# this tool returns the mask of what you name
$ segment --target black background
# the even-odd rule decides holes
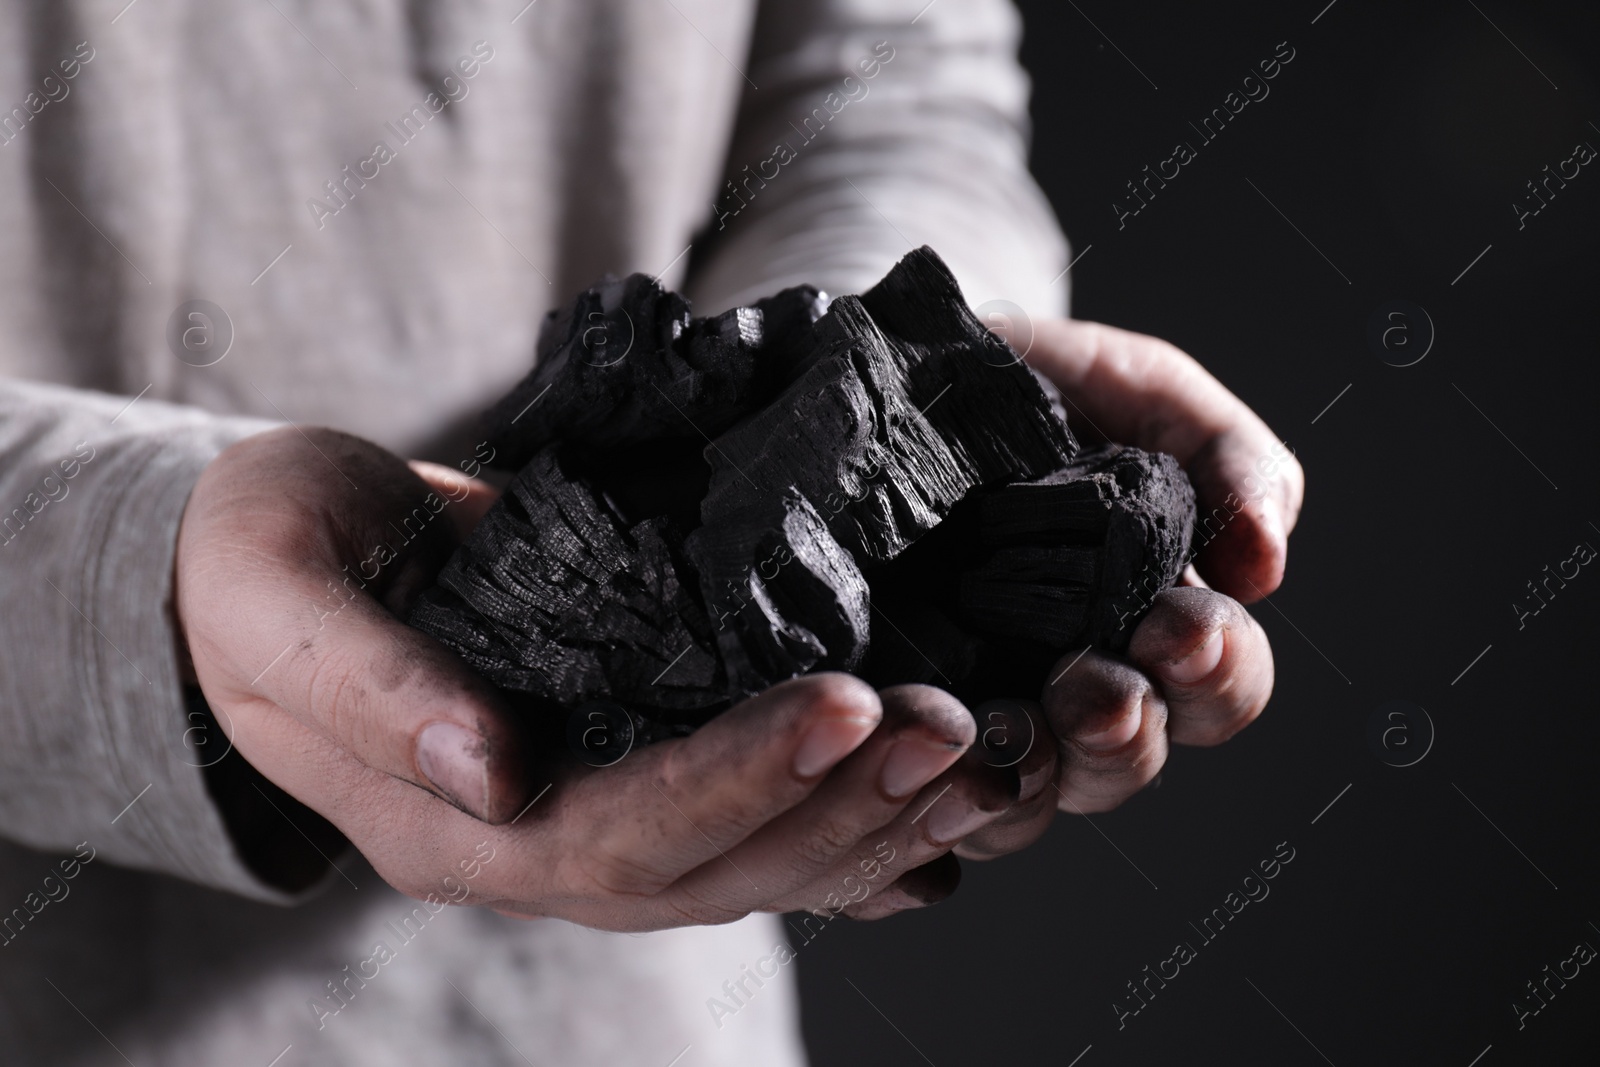
[[[1035,79],[1033,165],[1081,259],[1072,271],[1074,314],[1165,337],[1193,354],[1264,417],[1304,463],[1309,489],[1282,590],[1252,610],[1273,639],[1278,685],[1264,718],[1222,748],[1175,750],[1160,787],[1093,821],[1063,814],[1037,847],[987,865],[967,864],[961,891],[940,906],[875,924],[834,923],[799,951],[807,1039],[817,1065],[1071,1064],[1379,1064],[1559,1064],[1600,1062],[1600,961],[1589,965],[1520,1030],[1512,1002],[1583,940],[1600,949],[1600,875],[1593,846],[1600,795],[1592,770],[1600,726],[1595,690],[1600,563],[1589,565],[1519,631],[1514,602],[1536,607],[1525,586],[1600,537],[1595,475],[1596,227],[1600,219],[1600,166],[1588,166],[1520,229],[1512,204],[1582,141],[1600,147],[1595,65],[1600,5],[1484,0],[1405,5],[1355,0],[1209,4],[1028,1],[1024,58]],[[1381,763],[1366,737],[1372,711],[1393,698],[1425,707],[1437,736],[1423,761],[1402,769]],[[1372,313],[1396,298],[1424,307],[1438,336],[1420,364],[1389,367],[1366,342]],[[1210,145],[1189,129],[1285,40],[1296,56]],[[1296,857],[1212,944],[1191,929],[1285,840]],[[1199,156],[1120,229],[1111,203],[1184,140]],[[1113,1002],[1184,940],[1199,956],[1120,1030]]]

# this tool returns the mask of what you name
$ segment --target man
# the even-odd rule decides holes
[[[1258,715],[1272,687],[1267,641],[1238,603],[1275,589],[1302,492],[1299,469],[1261,422],[1187,357],[1158,341],[1064,319],[1066,247],[1025,167],[1026,80],[1014,62],[1018,18],[1002,0],[579,0],[242,4],[69,0],[0,11],[0,77],[9,118],[0,125],[0,362],[0,590],[0,715],[7,741],[0,766],[0,908],[0,1043],[21,1063],[129,1062],[175,1064],[604,1063],[799,1064],[792,982],[775,910],[824,908],[841,879],[876,870],[875,890],[848,910],[865,918],[934,901],[951,889],[949,852],[992,856],[1035,840],[1055,811],[1106,811],[1155,777],[1169,743],[1216,743]],[[1035,323],[1029,359],[1085,417],[1078,429],[1174,453],[1192,474],[1215,530],[1192,586],[1159,597],[1125,661],[1089,652],[1041,696],[1051,740],[1007,776],[972,758],[973,718],[950,697],[916,686],[875,693],[844,675],[799,679],[752,699],[688,739],[648,747],[605,769],[542,772],[494,692],[394,616],[494,497],[474,475],[490,458],[464,427],[526,370],[541,315],[605,272],[657,272],[705,314],[805,281],[835,293],[860,291],[924,241],[950,261],[971,303],[1011,300]],[[389,525],[432,492],[438,520],[416,533]],[[197,684],[217,722],[183,694]]]

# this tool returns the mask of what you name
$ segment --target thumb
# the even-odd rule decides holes
[[[436,494],[404,461],[365,441],[329,430],[286,428],[245,438],[211,461],[193,490],[179,530],[174,589],[178,620],[201,687],[214,707],[288,714],[369,766],[434,793],[480,819],[496,822],[511,818],[526,798],[519,731],[494,689],[445,647],[402,623],[385,605],[400,609],[416,587],[427,582],[449,553],[451,537],[439,514],[470,496],[469,487]],[[343,478],[307,478],[305,471],[329,463]]]
[[[420,460],[409,460],[409,465],[412,471],[450,504],[449,513],[455,540],[464,540],[482,519],[501,495],[500,491],[485,481],[439,464]]]
[[[522,736],[499,694],[446,647],[400,621],[375,596],[380,584],[363,580],[361,567],[343,569],[314,549],[296,556],[289,545],[258,544],[256,566],[239,567],[237,555],[205,558],[186,573],[186,585],[208,589],[205,598],[190,598],[186,630],[198,680],[210,703],[229,710],[254,704],[282,710],[373,768],[423,788],[486,822],[506,822],[525,802]]]
[[[1214,587],[1246,604],[1272,593],[1282,580],[1287,558],[1287,536],[1293,528],[1304,498],[1305,476],[1295,456],[1248,406],[1219,382],[1193,358],[1165,341],[1099,324],[1072,320],[1040,322],[1027,361],[1060,389],[1083,434],[1084,424],[1104,438],[1175,456],[1195,485],[1198,509],[1194,547],[1200,574]]]
[[[255,610],[255,633],[242,635],[257,649],[283,649],[251,683],[247,695],[265,699],[336,742],[367,765],[428,790],[487,823],[501,823],[513,818],[527,798],[522,742],[511,716],[494,690],[440,643],[402,623],[361,589],[350,590],[342,605],[331,604],[326,589],[309,576],[298,576],[252,598],[257,605],[268,599],[280,603],[284,610]],[[323,605],[315,612],[305,611],[305,601]]]

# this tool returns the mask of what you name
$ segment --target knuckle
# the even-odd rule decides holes
[[[663,831],[672,835],[691,834],[696,841],[703,835],[713,841],[737,840],[759,818],[764,794],[754,790],[717,790],[715,804],[691,803],[685,798],[703,796],[710,787],[707,777],[724,769],[726,764],[709,764],[688,755],[688,745],[673,745],[661,761],[652,780],[653,788],[644,794],[663,809]],[[695,813],[692,819],[686,810],[686,806]]]
[[[1072,803],[1062,805],[1060,810],[1090,813],[1111,811],[1144,788],[1162,771],[1166,757],[1165,743],[1153,741],[1137,742],[1129,750],[1087,761],[1081,758],[1076,759],[1063,785],[1063,799],[1070,797]]]
[[[680,925],[696,925],[700,926],[723,925],[745,918],[750,912],[746,909],[732,907],[710,900],[685,886],[667,894],[663,901],[672,914],[683,920]]]
[[[575,887],[580,896],[608,899],[642,899],[654,896],[671,883],[672,878],[648,864],[623,854],[601,842],[579,850],[558,864],[563,884]]]
[[[662,755],[648,777],[652,789],[645,791],[646,797],[652,790],[667,798],[695,793],[707,787],[708,762],[696,756],[690,744],[680,741],[663,745],[658,750]]]
[[[856,844],[861,838],[860,828],[841,820],[826,819],[793,842],[792,850],[797,866],[806,869],[822,868],[834,862]]]
[[[1060,810],[1077,814],[1098,814],[1115,810],[1152,781],[1161,769],[1161,761],[1150,760],[1122,771],[1078,776],[1065,790]]]
[[[306,706],[320,719],[323,729],[336,739],[345,740],[347,727],[363,698],[358,676],[359,667],[335,647],[328,647],[326,643],[313,644],[312,655],[307,671],[305,685]]]
[[[468,877],[461,873],[454,875],[469,888],[470,903],[475,905],[504,904],[530,899],[534,894],[529,891],[531,887],[521,880],[501,875],[486,867],[477,878]]]
[[[388,885],[404,896],[415,901],[427,901],[430,896],[437,898],[440,881],[429,872],[410,868],[402,869],[386,863],[373,862],[374,869]]]

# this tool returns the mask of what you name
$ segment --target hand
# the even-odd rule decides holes
[[[1126,659],[1093,651],[1067,653],[1056,663],[1033,715],[1042,716],[1055,740],[1056,786],[1019,805],[956,848],[959,856],[984,859],[1022,847],[1041,836],[1057,808],[1079,814],[1111,810],[1157,777],[1171,743],[1215,746],[1257,718],[1269,699],[1275,674],[1270,646],[1262,629],[1242,606],[1273,593],[1285,573],[1288,533],[1293,529],[1305,492],[1301,466],[1257,415],[1185,353],[1158,339],[1088,322],[1056,320],[1038,324],[1027,361],[1062,391],[1073,430],[1084,440],[1107,439],[1174,455],[1197,489],[1197,557],[1178,587],[1160,594],[1134,632]]]
[[[177,611],[196,677],[239,752],[261,774],[338,828],[388,882],[409,895],[492,906],[510,915],[560,917],[594,927],[626,931],[730,921],[752,911],[880,906],[872,890],[921,864],[886,901],[899,906],[930,901],[951,890],[952,861],[935,862],[954,842],[1010,808],[1018,798],[1019,777],[970,756],[975,731],[970,713],[947,694],[914,685],[877,692],[847,675],[817,675],[782,684],[722,714],[690,737],[648,746],[601,770],[536,757],[493,689],[453,654],[397,618],[493,500],[493,490],[445,468],[407,463],[366,442],[330,431],[284,429],[243,440],[219,456],[200,477],[182,518],[177,555]]]

